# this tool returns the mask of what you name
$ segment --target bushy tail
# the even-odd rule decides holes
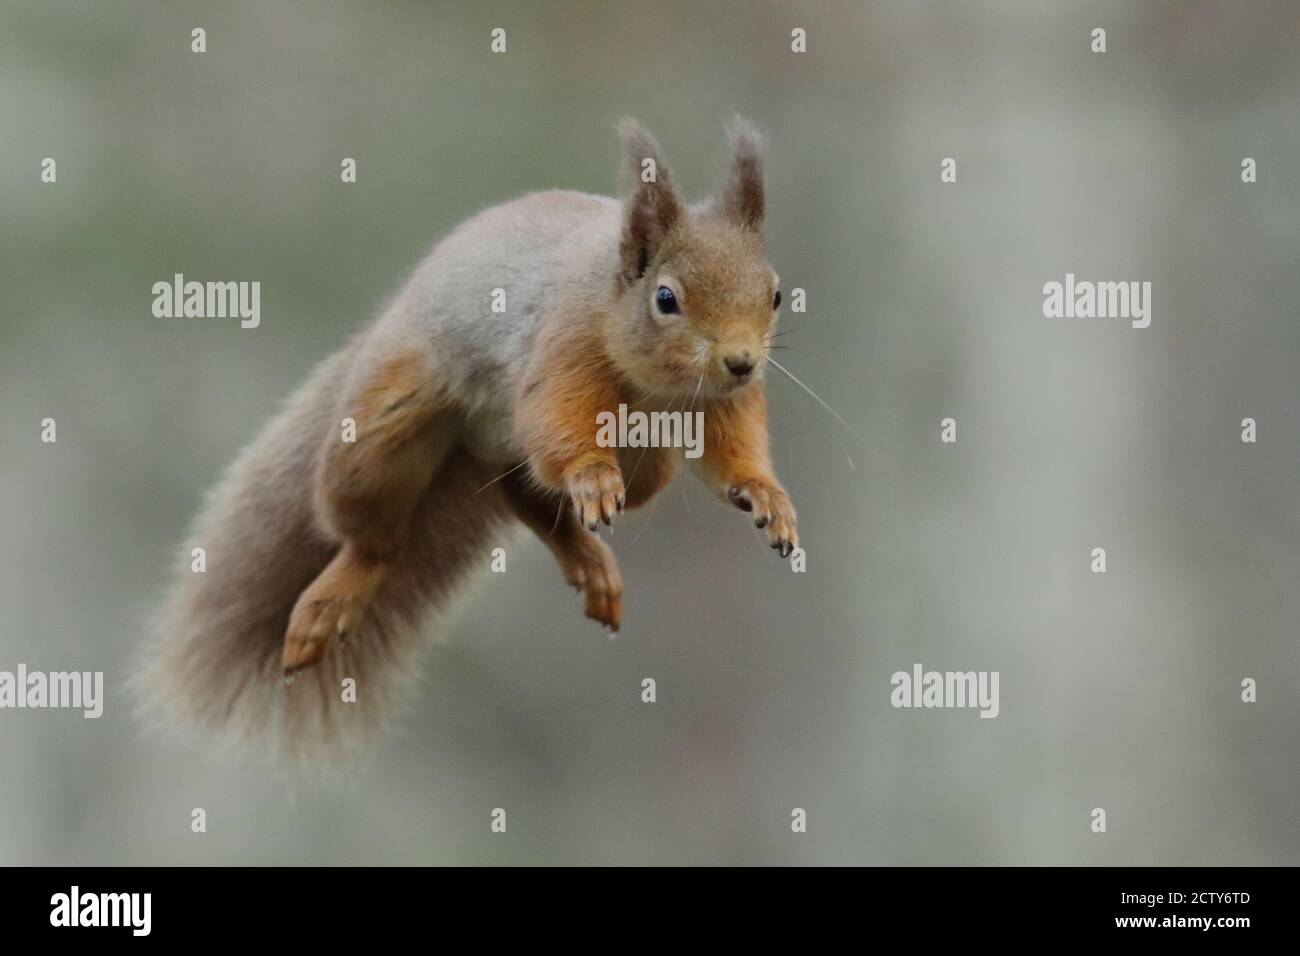
[[[181,567],[157,615],[136,682],[146,715],[166,728],[193,726],[226,743],[253,749],[294,768],[352,756],[384,727],[402,690],[418,673],[420,650],[427,644],[437,613],[446,607],[474,569],[485,567],[507,510],[496,486],[482,487],[496,475],[469,456],[454,450],[419,502],[406,544],[357,631],[343,643],[334,642],[321,662],[286,684],[279,664],[282,641],[294,602],[338,550],[314,518],[312,486],[316,456],[334,422],[333,404],[346,370],[346,353],[324,363],[262,435],[242,454],[212,492],[183,549]],[[206,571],[192,570],[191,551],[205,550]],[[343,679],[355,679],[355,702],[344,702]]]

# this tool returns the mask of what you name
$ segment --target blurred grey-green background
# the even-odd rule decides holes
[[[0,668],[105,670],[110,692],[100,721],[65,711],[0,711],[0,863],[543,863],[1274,864],[1299,862],[1300,588],[1300,317],[1300,9],[1294,3],[585,3],[29,2],[0,4]],[[702,196],[719,179],[724,118],[748,114],[770,131],[768,245],[785,289],[806,288],[809,312],[783,315],[786,365],[851,423],[858,438],[785,378],[770,381],[775,458],[800,510],[808,573],[790,574],[742,518],[684,479],[612,537],[628,584],[625,631],[613,642],[587,620],[544,548],[521,537],[506,575],[484,575],[428,658],[420,694],[348,788],[288,790],[257,767],[143,734],[122,684],[201,494],[310,368],[377,312],[432,243],[473,211],[532,189],[613,187],[613,120],[635,114],[656,132],[684,190]],[[1001,715],[891,709],[889,675],[912,667],[1001,672]],[[1153,324],[1043,318],[1041,285],[1065,276],[1153,282]],[[262,282],[262,323],[152,317],[150,285],[174,275]],[[492,808],[508,809],[508,834],[489,833]],[[939,421],[957,419],[959,443],[939,443]],[[1109,573],[1090,573],[1090,550],[1107,548]],[[358,183],[340,183],[341,158],[357,158]],[[939,183],[942,158],[958,160],[958,183]],[[1108,833],[1089,832],[1091,808],[1107,809]],[[489,53],[492,28],[507,29],[508,53]],[[1259,680],[1259,702],[1240,702],[1242,678]],[[1257,445],[1238,439],[1245,416],[1259,421]],[[208,833],[190,833],[191,808],[207,810]],[[808,833],[791,833],[791,808],[808,810]],[[190,53],[191,28],[207,29],[207,53]],[[1107,53],[1090,53],[1091,28],[1107,29]],[[644,676],[658,680],[658,703],[640,703]],[[40,183],[42,158],[57,159],[57,184]],[[1244,156],[1258,160],[1259,182],[1240,182]],[[45,416],[57,419],[57,445],[38,439]],[[808,52],[790,52],[792,28],[807,29]]]

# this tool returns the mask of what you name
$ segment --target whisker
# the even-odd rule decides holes
[[[870,445],[846,420],[810,388],[777,361],[770,356],[765,356],[765,360],[777,368],[824,408],[866,447],[875,454]]]
[[[630,491],[634,479],[641,463],[649,450],[650,445],[646,445],[642,450],[633,469],[631,475],[625,480],[625,489]]]
[[[690,408],[690,412],[693,412],[702,387],[703,380],[707,372],[706,368],[701,374],[697,383],[697,387],[691,400]]]
[[[636,543],[648,528],[656,512],[658,501],[661,495],[657,493],[651,498],[651,508],[642,526],[629,543],[629,546]],[[684,412],[689,415],[694,409],[704,378],[707,373],[707,367],[702,371],[697,383],[697,387],[690,401],[690,411]],[[669,410],[680,412],[686,409],[687,397],[684,392],[681,397],[680,406],[676,407],[678,403],[674,400]],[[633,469],[633,478],[640,465],[641,461],[648,450],[648,446],[642,453]],[[632,478],[626,481],[626,486],[630,487]],[[687,508],[689,514],[689,502]]]
[[[652,519],[657,508],[657,503],[660,496],[656,494],[651,500],[651,509],[647,517],[645,522],[632,539],[628,546],[634,545],[644,533],[648,527]]]
[[[476,490],[475,494],[479,493],[498,481],[504,478],[528,464],[528,460],[526,459],[490,481]]]

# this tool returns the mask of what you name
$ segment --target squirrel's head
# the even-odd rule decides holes
[[[617,127],[624,152],[621,176],[623,214],[619,254],[619,303],[610,340],[612,358],[633,384],[651,394],[714,397],[729,395],[761,378],[781,302],[777,275],[767,261],[762,233],[764,213],[763,137],[751,123],[738,117],[729,124],[730,157],[724,188],[716,198],[689,208],[680,199],[653,137],[634,120],[625,120]]]

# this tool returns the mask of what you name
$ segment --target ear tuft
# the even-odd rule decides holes
[[[756,230],[761,229],[765,210],[763,158],[766,148],[766,139],[757,126],[738,114],[726,125],[731,155],[728,176],[721,202],[725,214],[739,225]]]
[[[663,182],[671,187],[671,178],[661,158],[659,147],[653,135],[634,118],[626,117],[617,122],[616,129],[622,152],[622,157],[619,170],[619,194],[626,196],[634,192],[651,177],[651,182]]]
[[[619,190],[624,202],[624,218],[620,247],[621,269],[623,280],[630,284],[643,276],[681,214],[682,206],[675,192],[670,174],[662,159],[658,146],[652,135],[637,120],[625,118],[616,125],[623,153],[619,173]]]

